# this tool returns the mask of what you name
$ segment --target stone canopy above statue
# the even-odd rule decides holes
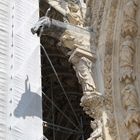
[[[72,50],[78,47],[88,51],[92,51],[90,49],[90,35],[95,33],[88,30],[87,29],[72,25],[71,24],[62,22],[57,20],[51,19],[47,17],[43,17],[39,19],[39,20],[31,30],[33,34],[37,33],[38,37],[41,34],[47,35],[57,39],[60,40],[60,41],[64,47],[66,47]]]

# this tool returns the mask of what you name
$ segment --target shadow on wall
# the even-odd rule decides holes
[[[19,118],[19,117],[23,117],[25,119],[27,116],[32,117],[37,117],[41,119],[42,119],[42,97],[40,96],[36,93],[31,91],[30,82],[29,83],[29,78],[28,75],[25,81],[25,91],[22,95],[21,99],[18,104],[14,111],[14,115]]]

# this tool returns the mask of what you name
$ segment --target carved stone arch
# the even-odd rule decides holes
[[[138,80],[136,76],[136,59],[135,61],[137,48],[136,38],[138,33],[138,29],[137,14],[139,5],[139,1],[135,0],[129,0],[131,1],[126,1],[124,8],[123,17],[122,37],[123,38],[122,41],[120,53],[120,85],[121,87],[120,92],[121,90],[122,105],[124,109],[124,118],[125,116],[124,122],[125,128],[127,132],[127,135],[128,139],[132,140],[133,139],[140,139],[140,125],[139,127],[140,121],[140,110],[139,97],[139,93],[136,85],[136,81]]]

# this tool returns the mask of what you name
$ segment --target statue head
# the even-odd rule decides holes
[[[68,9],[69,7],[70,12],[74,12],[75,13],[80,9],[78,4],[77,4],[73,2],[69,2],[68,5]]]

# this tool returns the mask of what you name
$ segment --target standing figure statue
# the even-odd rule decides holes
[[[87,59],[89,58],[83,57],[79,58],[73,57],[71,60],[72,64],[73,62],[73,67],[76,72],[76,74],[78,78],[79,82],[82,86],[84,96],[85,95],[90,96],[92,94],[96,93],[96,88],[94,80],[93,80],[91,68],[92,68],[92,64],[91,60]]]

